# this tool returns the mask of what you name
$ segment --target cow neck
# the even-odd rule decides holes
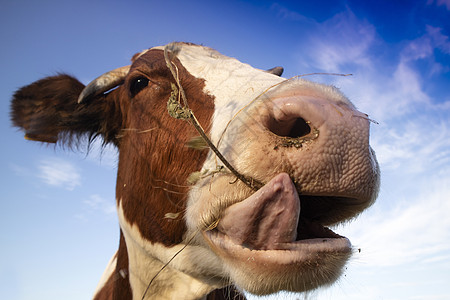
[[[169,265],[165,265],[173,256],[183,248],[182,244],[169,247],[163,245],[159,243],[149,243],[138,234],[136,226],[123,221],[124,219],[124,210],[121,204],[118,208],[119,219],[126,244],[128,261],[127,278],[129,281],[133,297],[133,299],[199,299],[205,296],[216,287],[194,277],[188,272],[183,271],[185,264],[179,264],[184,261],[188,265],[191,263],[186,260],[185,252],[181,253],[182,258],[178,257]]]

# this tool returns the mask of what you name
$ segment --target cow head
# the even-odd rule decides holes
[[[280,290],[305,291],[335,282],[352,251],[350,241],[325,227],[343,222],[357,215],[375,201],[379,183],[379,171],[375,156],[369,145],[369,119],[361,113],[335,88],[300,79],[288,80],[277,76],[280,70],[262,71],[205,47],[182,43],[175,43],[165,47],[156,47],[135,55],[131,65],[103,75],[86,87],[67,74],[45,78],[17,91],[12,102],[12,120],[15,125],[24,128],[27,138],[40,141],[74,143],[86,135],[91,139],[101,135],[105,143],[113,143],[119,150],[119,156],[116,192],[121,235],[119,251],[115,259],[112,273],[127,270],[122,286],[114,284],[116,294],[132,294],[138,299],[142,295],[173,294],[181,282],[197,292],[196,297],[231,283],[255,294],[267,294]],[[210,149],[187,146],[199,134],[189,121],[170,117],[167,108],[168,98],[177,99],[185,106],[176,82],[186,95],[187,104],[211,141],[225,158],[242,176],[259,185],[246,184],[239,180]]]

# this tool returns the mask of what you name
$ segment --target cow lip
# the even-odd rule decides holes
[[[352,255],[352,246],[349,240],[345,237],[337,238],[315,238],[297,241],[284,244],[280,244],[278,248],[274,250],[251,249],[246,246],[234,242],[231,238],[217,230],[204,231],[203,236],[213,250],[223,259],[239,264],[248,265],[257,265],[274,271],[278,269],[282,272],[292,271],[292,269],[300,269],[304,266],[314,264],[316,269],[323,268],[327,268],[324,262],[329,255],[340,259],[344,262]]]
[[[322,253],[351,253],[352,246],[348,238],[341,236],[342,237],[324,238],[316,238],[304,239],[289,243],[279,244],[277,249],[258,249],[250,248],[246,245],[236,243],[228,236],[215,229],[203,232],[203,236],[210,242],[213,249],[217,249],[219,252],[226,251],[227,255],[224,256],[234,256],[237,258],[244,256],[249,253],[259,253],[261,260],[268,261],[272,260],[282,264],[315,257],[315,255]]]
[[[250,254],[258,253],[257,258],[266,264],[272,262],[279,264],[302,261],[313,258],[320,253],[351,253],[351,243],[346,237],[340,236],[316,221],[309,220],[302,216],[300,206],[301,201],[297,191],[289,176],[285,172],[276,176],[259,191],[241,202],[232,205],[225,209],[224,215],[218,223],[216,228],[203,232],[204,236],[213,248],[220,252],[224,251],[238,259],[245,259]],[[252,223],[256,222],[262,223],[262,229]],[[278,209],[275,213],[271,212],[272,206]],[[250,227],[246,229],[238,228],[242,225]],[[266,196],[257,195],[258,192],[261,194],[270,194]],[[291,220],[283,220],[284,217]]]

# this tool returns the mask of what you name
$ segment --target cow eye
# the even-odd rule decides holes
[[[145,77],[141,76],[132,80],[132,81],[130,84],[130,89],[131,97],[133,97],[138,94],[141,90],[148,86],[149,82],[149,80]]]

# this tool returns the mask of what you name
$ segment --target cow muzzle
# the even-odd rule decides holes
[[[369,129],[370,121],[366,115],[356,110],[354,106],[335,89],[302,82],[303,84],[269,93],[242,112],[240,117],[233,121],[221,147],[234,166],[246,175],[264,183],[263,187],[255,192],[223,175],[209,178],[198,184],[199,198],[188,210],[188,221],[194,213],[211,224],[218,219],[217,226],[203,231],[203,237],[211,248],[224,262],[232,280],[239,286],[255,294],[267,294],[279,290],[304,291],[332,283],[340,276],[342,269],[352,252],[350,240],[333,232],[327,227],[351,219],[373,203],[377,195],[379,184],[379,169],[373,152],[369,145]]]

